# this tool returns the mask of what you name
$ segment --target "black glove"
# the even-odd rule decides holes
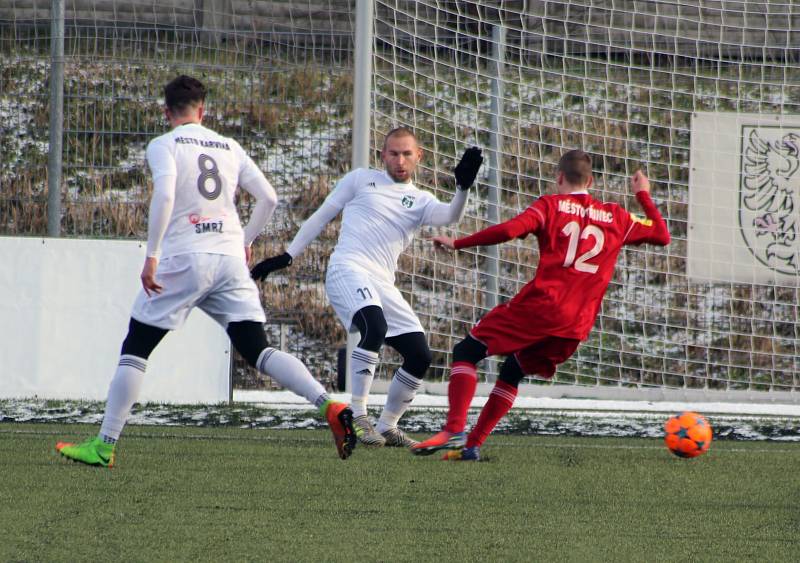
[[[272,272],[288,267],[292,262],[292,256],[286,252],[280,255],[268,258],[258,263],[251,271],[251,277],[256,280],[262,281]]]
[[[480,148],[476,147],[471,147],[465,151],[460,161],[454,170],[457,188],[462,190],[466,190],[470,188],[474,182],[480,167],[483,161]]]

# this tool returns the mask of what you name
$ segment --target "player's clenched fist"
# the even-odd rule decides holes
[[[252,278],[256,280],[262,281],[272,272],[288,267],[292,262],[292,256],[286,252],[280,255],[268,258],[258,263],[251,271]]]
[[[633,175],[631,179],[631,186],[635,194],[641,191],[648,193],[650,192],[650,184],[649,180],[645,174],[641,170],[637,170]]]
[[[466,150],[457,166],[455,167],[454,172],[457,187],[462,190],[466,190],[470,188],[474,182],[480,167],[483,161],[480,148],[476,147],[471,147]]]

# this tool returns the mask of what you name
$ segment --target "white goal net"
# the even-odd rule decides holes
[[[707,397],[797,401],[800,382],[798,359],[798,266],[800,214],[800,43],[800,9],[789,3],[666,1],[493,2],[387,0],[375,2],[372,101],[374,158],[388,129],[404,124],[416,130],[427,153],[418,183],[447,201],[453,191],[452,168],[465,147],[479,144],[487,158],[465,219],[449,233],[464,235],[516,215],[540,195],[553,192],[554,167],[562,151],[580,147],[593,155],[597,196],[639,211],[628,189],[628,177],[640,167],[654,180],[653,197],[668,222],[673,242],[667,247],[629,247],[623,251],[592,334],[550,383],[532,380],[536,393],[632,397]],[[531,238],[492,249],[478,248],[455,255],[437,254],[421,236],[401,259],[400,283],[422,320],[436,354],[430,378],[446,382],[451,348],[488,309],[514,295],[535,273],[538,249]],[[496,367],[485,362],[483,375],[491,382]]]

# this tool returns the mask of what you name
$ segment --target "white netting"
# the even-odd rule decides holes
[[[484,147],[489,157],[466,217],[454,232],[467,235],[494,222],[492,213],[505,221],[526,207],[536,196],[553,191],[553,168],[563,150],[580,147],[593,154],[598,196],[639,211],[627,188],[628,177],[641,166],[655,182],[654,199],[667,220],[674,241],[668,248],[630,247],[623,252],[592,335],[557,373],[556,382],[596,386],[795,392],[800,385],[796,273],[766,283],[698,282],[687,277],[692,115],[698,112],[730,112],[761,116],[788,116],[800,112],[800,51],[795,30],[800,29],[800,10],[790,3],[625,1],[617,2],[503,2],[495,3],[397,0],[376,2],[373,97],[375,150],[379,148],[385,132],[399,123],[413,127],[427,152],[419,183],[447,200],[453,189],[451,170],[462,150],[473,143]],[[493,303],[490,272],[495,258],[483,247],[451,257],[433,253],[430,244],[419,239],[401,261],[402,283],[431,336],[431,345],[437,352],[433,377],[445,377],[451,348]],[[536,244],[528,240],[504,244],[499,250],[498,299],[505,300],[535,274]],[[795,219],[800,207],[800,175],[793,180],[794,193],[787,197]],[[496,209],[491,198],[491,186],[498,186]],[[796,232],[789,237],[797,253]]]

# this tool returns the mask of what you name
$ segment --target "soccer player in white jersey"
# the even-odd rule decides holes
[[[320,384],[297,358],[268,346],[263,328],[265,317],[258,290],[249,274],[250,245],[267,223],[277,204],[277,194],[260,170],[236,141],[222,136],[202,126],[206,90],[202,82],[187,76],[179,76],[165,87],[165,114],[173,130],[149,142],[146,154],[154,185],[149,215],[146,257],[141,276],[142,289],[134,303],[127,336],[123,342],[119,363],[110,385],[104,418],[98,435],[79,444],[57,443],[57,450],[68,458],[91,465],[113,466],[116,444],[141,388],[149,356],[168,331],[178,329],[194,307],[199,307],[225,328],[233,345],[249,363],[282,385],[313,403],[328,420],[340,458],[347,459],[356,443],[352,425],[352,412],[346,404],[332,401]],[[242,229],[234,201],[237,184],[256,198],[249,223]]]
[[[349,358],[355,433],[366,446],[411,447],[416,443],[397,428],[398,422],[411,402],[431,361],[431,353],[420,322],[395,285],[395,273],[398,257],[411,241],[416,230],[423,225],[442,226],[458,222],[463,215],[468,193],[482,162],[481,151],[476,147],[467,149],[455,170],[456,193],[450,203],[439,202],[433,194],[416,188],[411,179],[423,154],[414,133],[402,126],[387,133],[381,155],[385,171],[361,168],[352,171],[342,178],[317,211],[306,220],[285,253],[262,261],[251,271],[254,278],[263,280],[269,273],[287,266],[314,240],[328,223],[342,211],[341,233],[330,260],[326,278],[326,290],[329,301],[347,331],[359,330],[361,339]],[[381,347],[385,342],[399,352],[403,359],[390,384],[386,404],[374,429],[367,415],[367,401]]]

